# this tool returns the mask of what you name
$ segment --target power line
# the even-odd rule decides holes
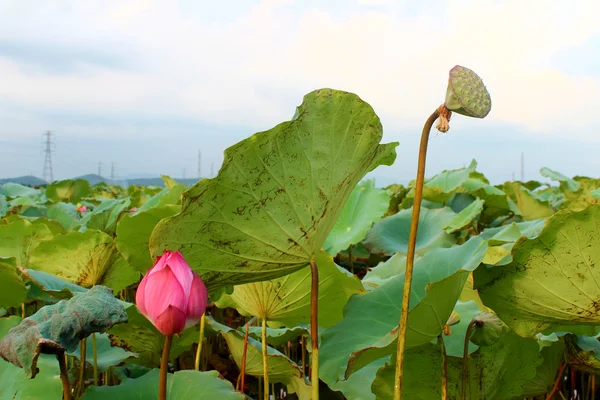
[[[48,130],[43,136],[45,137],[44,160],[43,174],[43,178],[46,182],[51,183],[53,182],[53,176],[52,155],[54,142],[52,140],[52,133]]]

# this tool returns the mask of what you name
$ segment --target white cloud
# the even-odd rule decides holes
[[[576,47],[599,34],[596,20],[600,6],[596,1],[562,2],[529,1],[455,0],[437,6],[414,8],[416,3],[396,3],[395,12],[375,11],[360,7],[341,18],[339,9],[323,6],[310,8],[301,3],[291,4],[287,1],[263,1],[243,15],[224,22],[209,22],[204,16],[188,12],[169,3],[138,0],[127,2],[46,3],[42,6],[28,7],[20,2],[8,2],[0,7],[0,37],[61,45],[91,43],[114,50],[131,49],[134,68],[113,69],[99,65],[82,65],[83,74],[32,74],[15,59],[0,58],[0,100],[24,105],[102,114],[146,114],[198,119],[217,124],[249,125],[256,129],[265,129],[291,116],[302,95],[319,87],[331,87],[355,92],[373,105],[388,129],[401,130],[418,125],[444,98],[448,70],[457,63],[473,69],[483,78],[492,95],[493,107],[488,123],[516,124],[538,134],[558,134],[568,127],[577,129],[572,135],[591,138],[595,112],[600,106],[600,76],[570,76],[549,61],[563,50]],[[583,62],[586,55],[582,55],[571,63]],[[361,4],[373,4],[374,0],[359,0]]]

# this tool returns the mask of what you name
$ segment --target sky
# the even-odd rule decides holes
[[[458,64],[476,71],[492,96],[492,110],[484,120],[453,115],[448,134],[433,132],[429,146],[426,176],[461,167],[476,159],[479,169],[494,183],[520,178],[520,159],[524,153],[524,179],[542,179],[538,171],[544,166],[566,174],[600,177],[600,4],[597,0],[504,0],[420,0],[328,0],[200,1],[102,0],[70,1],[0,0],[0,178],[32,174],[41,177],[44,164],[42,134],[49,130],[54,134],[54,179],[63,179],[96,172],[101,162],[103,175],[109,176],[113,163],[116,177],[171,175],[197,177],[198,151],[202,151],[202,176],[219,171],[224,149],[249,136],[290,119],[305,94],[324,87],[354,92],[370,104],[383,122],[384,142],[398,141],[397,160],[392,167],[381,166],[370,174],[380,184],[414,180],[420,131],[427,116],[444,101],[449,69]]]

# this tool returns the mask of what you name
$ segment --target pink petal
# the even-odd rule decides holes
[[[187,299],[182,287],[173,273],[170,268],[165,268],[148,276],[148,280],[144,289],[144,305],[147,311],[150,320],[155,322],[157,317],[163,313],[169,306],[173,306],[185,311],[187,307]]]
[[[179,333],[185,328],[185,324],[186,320],[185,312],[175,306],[169,305],[165,311],[158,316],[154,324],[157,329],[164,335],[167,336]]]
[[[166,265],[166,261],[170,254],[170,252],[169,251],[165,251],[163,255],[158,258],[158,259],[153,266],[148,272],[148,274],[151,274],[160,271],[164,269]]]
[[[146,275],[142,280],[140,283],[136,292],[136,301],[135,301],[138,309],[142,315],[146,316],[148,315],[147,310],[145,304],[145,290],[147,283],[148,279],[148,275]]]
[[[182,286],[184,290],[186,298],[189,297],[192,285],[193,276],[193,272],[183,257],[180,251],[172,252],[168,258],[167,257],[166,263],[171,269],[177,278],[179,282]]]
[[[196,324],[204,313],[207,305],[207,299],[208,299],[206,287],[201,278],[194,272],[194,277],[192,282],[190,294],[187,307],[186,328]]]

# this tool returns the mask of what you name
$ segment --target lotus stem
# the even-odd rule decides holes
[[[440,114],[437,108],[429,117],[423,127],[419,150],[418,165],[412,216],[410,230],[407,256],[401,313],[398,332],[398,339],[395,378],[394,393],[394,400],[401,400],[401,391],[403,374],[404,356],[406,345],[406,338],[408,321],[409,305],[412,280],[415,251],[418,226],[424,181],[427,148],[428,144],[429,136],[433,124]]]
[[[168,367],[170,350],[172,342],[173,335],[166,336],[161,361],[159,380],[159,393],[158,400],[167,400],[167,383]]]
[[[79,397],[82,395],[85,389],[85,373],[86,361],[87,341],[85,337],[80,343],[80,362],[79,381],[79,385],[77,390]]]
[[[312,386],[312,400],[319,400],[319,348],[318,325],[318,304],[319,276],[316,261],[311,261],[310,263],[312,276],[311,289],[311,319],[310,326],[311,332],[312,354],[311,384]]]
[[[468,326],[465,337],[464,342],[463,354],[462,367],[462,386],[461,384],[462,392],[462,400],[466,400],[466,395],[468,375],[468,350],[470,339],[474,329],[477,325],[477,321],[471,321]]]
[[[301,337],[301,349],[302,355],[301,353],[302,365],[302,371],[305,376],[306,374],[306,367],[305,369],[306,363],[305,356],[306,348],[305,350],[306,345],[305,342],[305,338],[304,333]]]
[[[92,340],[93,360],[93,369],[94,383],[97,387],[98,385],[98,373],[97,352],[97,346],[96,337],[95,333],[92,333],[91,338],[92,336]]]
[[[568,364],[567,362],[561,361],[561,366],[558,373],[555,383],[551,391],[546,398],[546,400],[552,400],[554,396],[557,392],[563,379],[564,374],[566,367],[567,369]]]
[[[443,338],[443,331],[438,337],[437,341],[440,346],[442,361],[442,371],[441,400],[448,400],[448,390],[447,367],[447,355],[445,346]]]
[[[249,332],[250,321],[249,320],[246,324],[244,342],[242,358],[241,375],[241,390],[244,394],[245,382],[246,359],[247,353],[247,348],[248,344]]]
[[[201,318],[200,321],[200,329],[198,346],[197,348],[195,360],[195,370],[199,372],[200,364],[200,358],[203,345],[204,337],[205,321],[205,317],[206,313],[204,313]]]
[[[350,269],[351,273],[354,274],[354,260],[352,252],[353,249],[353,245],[350,245],[348,251],[349,255]]]
[[[264,386],[264,400],[269,400],[269,382],[268,371],[269,373],[268,366],[267,345],[266,334],[267,332],[266,319],[262,319],[262,349],[263,364]]]
[[[67,368],[65,358],[65,351],[59,351],[55,354],[59,364],[60,374],[61,378],[63,387],[63,400],[71,400],[72,397],[71,390]]]

